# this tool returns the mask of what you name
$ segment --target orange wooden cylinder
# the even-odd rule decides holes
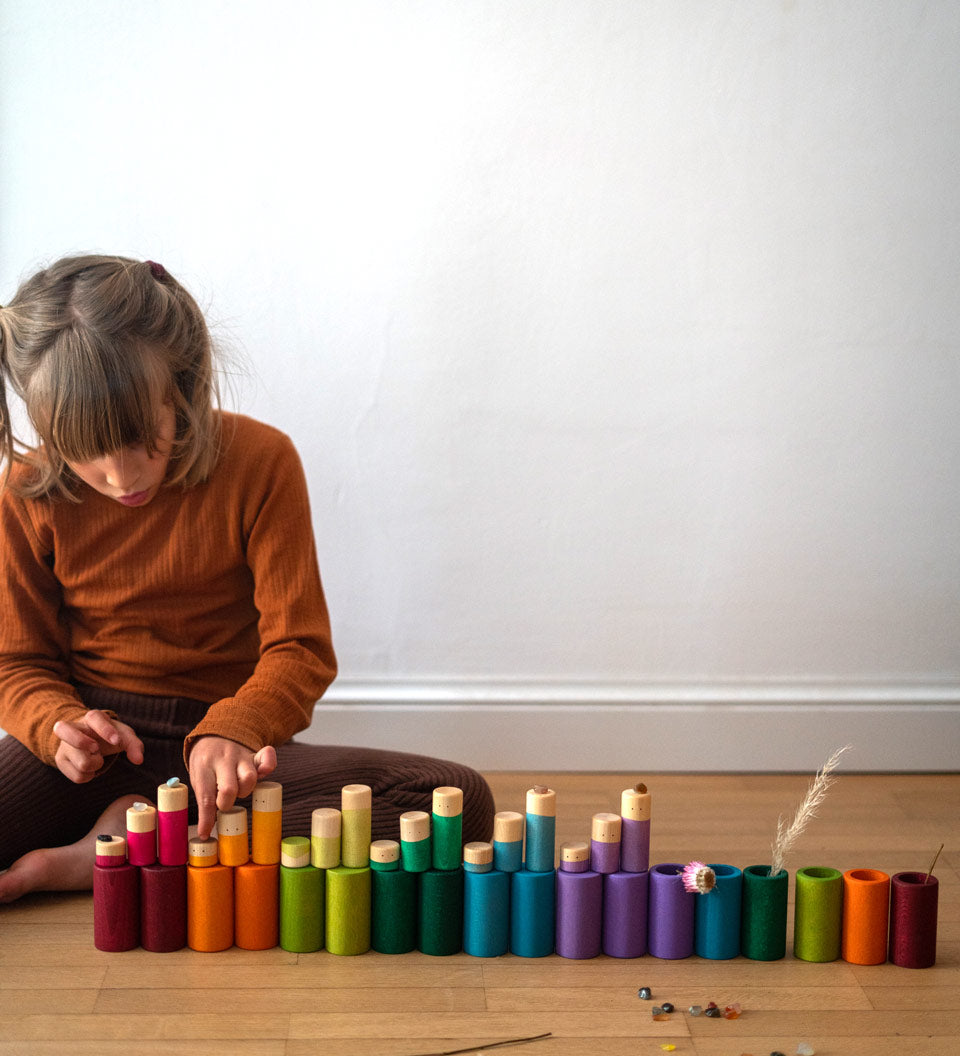
[[[235,943],[238,947],[249,950],[261,950],[273,948],[279,944],[279,865],[256,864],[251,862],[235,868]]]
[[[865,965],[879,964],[886,961],[889,908],[890,878],[884,872],[868,869],[854,869],[844,873],[843,915],[841,938],[841,954],[843,959],[850,963]]]
[[[219,858],[220,863],[229,866],[237,867],[249,861],[249,844],[247,811],[244,807],[236,806],[217,812],[217,831]]]
[[[230,948],[234,942],[234,870],[228,867],[214,864],[206,866],[187,866],[187,944],[191,949],[201,952],[217,952]]]
[[[252,795],[251,810],[251,860],[259,864],[272,864],[281,862],[282,814],[282,788],[279,783],[267,781],[258,783]]]

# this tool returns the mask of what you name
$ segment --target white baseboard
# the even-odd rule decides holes
[[[843,764],[847,771],[954,771],[960,769],[960,683],[948,682],[910,685],[784,682],[745,685],[665,684],[564,684],[549,682],[381,682],[344,680],[335,684],[315,711],[313,725],[299,737],[317,743],[354,744],[409,751],[459,760],[481,770],[602,771],[814,771],[840,745],[853,745]]]

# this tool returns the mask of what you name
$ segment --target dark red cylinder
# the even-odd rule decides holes
[[[186,865],[154,865],[140,868],[141,935],[140,940],[143,948],[155,952],[170,952],[184,948],[187,942],[187,922]]]
[[[116,866],[101,866],[95,864],[93,877],[94,939],[96,949],[108,952],[123,952],[137,947],[140,942],[140,891],[138,869],[128,864]]]
[[[935,876],[914,872],[901,872],[892,876],[889,946],[889,960],[899,966],[911,968],[925,968],[935,964],[938,905],[938,881]]]

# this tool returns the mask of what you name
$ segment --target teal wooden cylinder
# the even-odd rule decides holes
[[[788,871],[782,869],[775,876],[771,876],[769,865],[752,865],[743,870],[743,894],[741,912],[741,953],[750,959],[767,961],[779,959],[786,955],[786,942],[787,900],[789,883]]]
[[[828,962],[840,958],[841,946],[843,896],[843,876],[837,869],[822,867],[806,867],[797,871],[795,879],[795,906],[793,951],[796,958],[811,962]]]
[[[517,956],[532,957],[548,956],[554,952],[555,936],[556,871],[532,872],[525,869],[511,874],[510,918],[510,951]]]
[[[418,901],[417,874],[398,870],[372,870],[371,927],[371,946],[375,951],[386,954],[399,954],[413,951],[417,944]]]
[[[324,946],[325,918],[325,872],[310,865],[292,868],[281,864],[279,878],[279,945],[285,950],[292,952],[312,952],[320,950]]]
[[[732,959],[740,954],[741,928],[742,873],[739,868],[723,864],[710,864],[717,878],[714,888],[705,894],[698,894],[695,899],[695,953],[701,957],[711,959]]]
[[[453,870],[429,870],[419,875],[419,915],[417,948],[423,953],[435,956],[447,956],[460,952],[462,945],[463,911],[463,869]]]
[[[492,870],[485,872],[464,871],[464,914],[463,951],[470,955],[480,957],[496,957],[507,953],[509,944],[509,912],[510,874]]]

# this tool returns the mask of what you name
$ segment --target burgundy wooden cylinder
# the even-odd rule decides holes
[[[156,864],[140,868],[141,942],[143,948],[155,952],[170,952],[181,949],[187,945],[186,865],[162,865]]]
[[[938,906],[938,881],[935,876],[914,872],[901,872],[892,876],[889,946],[889,959],[896,965],[909,968],[927,968],[935,964]]]
[[[123,952],[137,947],[140,942],[140,916],[139,903],[140,893],[138,869],[128,864],[106,867],[95,864],[93,877],[94,939],[96,949],[107,952]]]

